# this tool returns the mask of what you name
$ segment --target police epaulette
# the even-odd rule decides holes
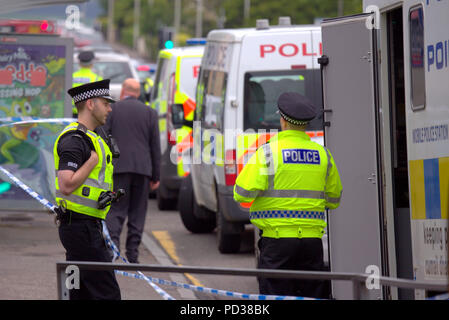
[[[75,137],[80,138],[85,140],[91,149],[91,150],[95,150],[95,148],[91,140],[87,135],[87,127],[82,124],[79,123],[76,131],[74,132],[72,131],[71,133],[70,131],[65,134],[70,134]]]
[[[84,133],[85,134],[87,134],[87,129],[88,131],[87,127],[80,123],[78,123],[78,125],[77,130],[78,130]]]

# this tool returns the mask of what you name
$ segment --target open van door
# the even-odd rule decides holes
[[[376,30],[370,25],[374,14],[362,14],[354,16],[325,20],[322,24],[322,33],[324,58],[320,62],[322,66],[325,132],[325,144],[333,154],[342,180],[343,190],[340,207],[329,214],[330,269],[334,272],[343,272],[370,273],[378,271],[385,276],[386,262],[382,257],[388,257],[384,249],[382,209],[382,182],[379,122],[379,107],[378,103]],[[352,286],[351,282],[334,281],[332,285],[333,297],[339,299],[351,299]],[[377,299],[382,297],[381,289],[376,286],[361,298]]]

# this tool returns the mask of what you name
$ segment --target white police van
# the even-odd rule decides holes
[[[239,205],[233,199],[233,187],[237,176],[252,153],[274,133],[269,130],[280,130],[279,118],[276,101],[283,92],[291,91],[300,93],[310,98],[317,106],[321,106],[321,82],[320,71],[317,59],[322,53],[320,26],[299,26],[291,25],[289,17],[280,17],[278,26],[269,26],[268,20],[258,20],[256,28],[213,30],[207,35],[207,43],[202,60],[196,94],[197,107],[195,111],[193,133],[193,156],[190,176],[181,187],[181,197],[184,205],[180,208],[181,217],[187,229],[193,232],[210,232],[217,226],[218,249],[223,253],[239,252],[242,231],[249,222],[249,204]],[[322,115],[311,123],[309,134],[315,140],[322,143]]]
[[[427,282],[425,290],[409,290],[377,285],[369,285],[362,298],[375,299],[423,299],[442,291],[447,292],[448,268],[449,161],[449,19],[449,2],[434,0],[364,0],[364,11],[369,13],[326,20],[321,24],[324,54],[328,59],[322,57],[324,110],[325,122],[331,125],[325,127],[325,144],[332,152],[342,178],[343,192],[340,206],[329,215],[330,271],[339,272],[370,273],[374,276],[386,276]],[[338,299],[351,299],[351,283],[333,282],[333,296]]]

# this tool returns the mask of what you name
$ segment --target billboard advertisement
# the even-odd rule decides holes
[[[27,36],[0,34],[0,164],[23,182],[48,199],[53,200],[54,182],[53,143],[65,124],[40,122],[44,119],[62,118],[71,115],[71,101],[66,93],[71,84],[73,47],[72,40],[51,36]],[[31,197],[11,183],[7,178],[0,176],[0,183],[3,187],[0,191],[0,210],[43,210]]]

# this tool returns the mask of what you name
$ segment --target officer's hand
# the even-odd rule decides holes
[[[156,182],[150,181],[150,188],[152,191],[156,190],[159,186],[160,182],[158,181]]]

